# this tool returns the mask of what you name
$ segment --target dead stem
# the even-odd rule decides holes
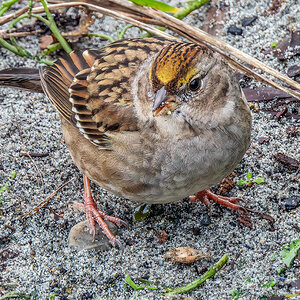
[[[15,120],[18,132],[23,146],[23,150],[30,159],[32,162],[39,175],[41,179],[42,187],[42,191],[44,195],[45,190],[44,189],[44,184],[42,175],[38,167],[35,162],[31,156],[28,152],[26,148],[26,145],[23,139],[19,124],[17,119],[13,105],[11,103],[11,106]],[[37,182],[39,187],[40,187],[40,182],[37,176],[35,176]]]
[[[35,35],[35,34],[43,32],[43,30],[38,30],[27,32],[15,32],[9,33],[9,30],[0,30],[0,38],[7,39],[13,37],[22,37],[24,36]]]
[[[297,89],[300,90],[300,84],[274,69],[245,53],[207,33],[167,14],[150,8],[137,5],[129,1],[123,0],[111,0],[103,1],[91,0],[81,1],[63,2],[59,0],[50,0],[51,3],[60,3],[47,6],[49,10],[53,10],[64,7],[86,7],[94,11],[120,19],[135,26],[143,29],[156,35],[171,39],[178,40],[174,37],[147,24],[153,24],[163,26],[194,42],[203,44],[224,56],[229,62],[233,66],[240,71],[260,81],[273,86],[293,96],[300,100],[300,93],[278,84],[262,75],[259,74],[249,68],[234,60],[229,56],[232,56],[251,66],[261,70],[268,74]],[[25,8],[10,15],[0,18],[0,25],[5,23],[17,17],[26,12],[28,8]],[[43,7],[36,7],[32,9],[32,13],[39,13],[43,12]]]
[[[22,221],[25,218],[34,211],[37,211],[45,206],[58,192],[60,190],[76,178],[73,178],[71,179],[56,189],[52,194],[42,201],[31,210],[22,216],[21,219]]]

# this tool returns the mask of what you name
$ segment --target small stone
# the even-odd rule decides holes
[[[193,235],[198,236],[201,234],[201,231],[199,227],[194,227],[193,230]]]
[[[300,204],[300,195],[294,195],[288,198],[284,199],[284,203],[283,204],[285,208],[285,210],[289,211],[297,208]]]
[[[241,20],[241,23],[243,27],[249,26],[252,25],[257,18],[257,16],[252,16],[254,17],[247,17]]]
[[[242,35],[243,31],[242,29],[235,26],[236,25],[232,25],[227,29],[227,33],[229,33],[235,35]]]
[[[289,67],[287,71],[287,75],[290,77],[293,77],[300,76],[300,66],[294,65],[290,67]]]
[[[200,224],[201,222],[201,225],[205,226],[209,226],[211,223],[211,219],[210,215],[206,214],[201,218]]]
[[[81,250],[97,248],[103,251],[108,250],[111,246],[111,245],[106,235],[103,233],[98,224],[96,224],[96,232],[94,241],[93,237],[90,233],[87,221],[82,221],[72,227],[69,236],[69,247],[73,247],[80,252]],[[106,222],[109,228],[114,236],[117,232],[117,228],[115,224],[111,222],[107,221]]]
[[[269,142],[269,137],[265,136],[261,136],[263,137],[259,137],[258,140],[257,138],[258,144],[263,144]]]
[[[160,244],[164,244],[166,243],[168,239],[168,235],[166,231],[164,230],[161,231],[156,233],[157,239],[158,237],[158,241]]]

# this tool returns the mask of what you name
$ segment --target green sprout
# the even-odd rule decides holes
[[[270,47],[273,48],[275,48],[277,46],[278,42],[273,42]]]
[[[252,173],[249,171],[247,174],[247,180],[243,180],[243,179],[238,180],[236,184],[239,185],[250,185],[254,183],[260,184],[264,182],[264,179],[263,178],[259,178],[259,177],[253,180],[252,179]]]
[[[294,240],[289,244],[283,245],[283,249],[280,253],[280,256],[283,262],[286,266],[286,267],[290,268],[296,256],[297,256],[300,249],[300,235],[299,238],[295,240]]]
[[[276,285],[276,281],[272,280],[271,281],[264,284],[263,285],[262,287],[265,288],[271,288]]]
[[[199,287],[201,285],[207,280],[212,277],[225,265],[228,260],[228,256],[229,255],[225,254],[220,258],[220,260],[213,265],[210,269],[201,276],[200,277],[184,286],[176,287],[178,288],[173,288],[162,285],[161,287],[166,291],[164,295],[165,296],[173,295],[177,294],[186,293],[194,289]],[[148,289],[153,290],[157,290],[158,288],[158,283],[139,278],[136,279],[145,285],[143,285],[143,286],[135,284],[126,271],[125,273],[126,277],[125,278],[125,282],[129,285],[136,291],[147,288]]]
[[[37,58],[41,62],[50,65],[54,62],[43,58],[42,57],[54,51],[58,49],[62,48],[68,53],[72,52],[71,48],[67,42],[63,37],[59,31],[54,20],[52,15],[48,8],[48,4],[46,0],[40,0],[44,9],[47,19],[39,15],[32,13],[32,0],[30,0],[29,3],[28,12],[14,19],[11,23],[9,27],[9,32],[11,32],[15,25],[20,21],[24,19],[30,19],[33,17],[37,19],[46,24],[52,32],[58,41],[59,47],[57,44],[52,48],[47,49],[47,51],[42,53],[44,55],[41,57],[37,56],[34,56],[28,51],[17,43],[16,39],[12,37],[10,39],[11,44],[0,37],[0,46],[5,48],[19,56],[23,57],[32,58]],[[15,1],[11,0],[3,3],[0,8],[0,17],[6,12]]]
[[[244,293],[238,290],[232,290],[231,293],[231,295],[234,300],[238,300],[243,294]]]
[[[10,176],[6,182],[5,181],[1,187],[0,185],[0,206],[1,206],[4,200],[2,197],[2,195],[5,191],[9,191],[8,185],[10,181],[14,180],[16,178],[17,174],[15,171],[12,171],[10,175]]]
[[[15,298],[20,299],[30,299],[31,297],[31,295],[23,293],[18,293],[20,292],[12,291],[14,292],[10,292],[0,297],[0,300],[9,299]]]

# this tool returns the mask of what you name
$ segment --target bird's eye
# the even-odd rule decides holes
[[[200,78],[196,78],[192,80],[189,84],[189,89],[194,92],[201,88],[202,84],[202,82]]]

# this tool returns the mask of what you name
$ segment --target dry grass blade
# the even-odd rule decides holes
[[[17,119],[15,111],[13,106],[11,103],[11,106],[16,123],[17,129],[22,143],[23,149],[23,150],[28,157],[29,157],[40,177],[42,185],[42,191],[44,194],[44,184],[42,175],[38,167],[33,159],[26,149],[26,145],[23,139],[21,130],[18,122]],[[35,176],[37,182],[39,187],[40,187],[40,182],[37,176]]]
[[[43,32],[42,30],[38,30],[26,32],[17,32],[9,33],[9,31],[7,30],[0,30],[0,38],[7,39],[13,37],[20,37],[32,35],[36,35],[35,34]]]
[[[167,27],[172,30],[192,41],[198,43],[204,44],[211,47],[216,51],[220,53],[227,58],[231,55],[240,60],[247,63],[251,66],[261,70],[269,74],[291,86],[299,90],[300,90],[300,84],[293,80],[287,76],[268,66],[257,59],[249,55],[218,39],[199,29],[193,27],[185,23],[180,20],[176,19],[171,16],[164,14],[161,18],[167,18],[173,24]],[[245,72],[249,75],[259,80],[272,85],[290,94],[299,99],[300,99],[300,93],[292,90],[288,88],[284,88],[263,76],[256,73],[250,69],[240,64],[239,62],[235,61],[235,65],[240,71]],[[157,12],[158,15],[161,15],[161,12]]]
[[[37,211],[46,205],[46,203],[54,197],[58,192],[60,190],[76,178],[73,178],[71,179],[56,189],[52,194],[42,201],[31,210],[22,216],[21,219],[22,221],[25,218],[34,211]]]
[[[149,18],[141,18],[144,22],[139,21],[137,16],[133,15],[136,19],[132,18],[130,14],[126,14],[115,11],[96,5],[79,1],[75,1],[73,2],[65,2],[57,4],[49,5],[48,7],[50,11],[56,10],[60,8],[75,7],[86,7],[93,11],[96,11],[101,13],[107,15],[117,18],[134,25],[134,26],[139,27],[153,34],[157,35],[171,39],[178,40],[178,39],[169,34],[161,31],[142,22],[147,23],[146,20],[149,22]],[[0,18],[0,25],[4,24],[21,15],[27,12],[28,8],[26,8],[25,11],[22,9],[12,14]],[[43,7],[36,7],[32,9],[32,13],[40,13],[44,12]],[[161,23],[159,23],[154,20],[150,24],[160,25],[164,25]]]
[[[92,10],[120,19],[150,32],[156,35],[168,38],[177,39],[174,37],[147,24],[161,25],[175,32],[191,41],[205,45],[215,50],[225,57],[229,62],[233,66],[238,70],[243,73],[258,80],[273,86],[289,94],[300,100],[300,92],[291,89],[278,84],[262,75],[259,74],[230,57],[234,57],[274,77],[300,91],[300,84],[258,60],[209,34],[167,14],[148,7],[140,6],[126,0],[109,0],[105,1],[95,0],[64,2],[60,0],[50,0],[49,2],[58,4],[49,5],[48,9],[53,10],[64,7],[73,7],[77,6],[86,7]],[[23,9],[13,14],[0,18],[0,25],[9,21],[27,11]],[[43,7],[37,7],[32,10],[33,13],[39,13],[43,11]]]
[[[194,42],[204,44],[211,47],[216,51],[227,57],[231,55],[244,62],[271,75],[300,91],[300,84],[281,73],[249,55],[205,32],[171,16],[165,13],[146,7],[135,5],[129,1],[111,0],[107,1],[122,6],[127,6],[137,13],[144,14],[146,17],[151,18],[162,23],[169,29]],[[299,99],[300,99],[300,93],[287,88],[285,88],[264,77],[245,67],[236,61],[235,64],[237,68],[260,81],[264,80],[264,82],[272,85],[286,92]],[[96,1],[100,7],[100,1]]]

